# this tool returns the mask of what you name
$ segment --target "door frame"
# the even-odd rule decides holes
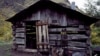
[[[35,49],[30,49],[26,47],[26,40],[27,40],[25,35],[25,49],[24,51],[29,52],[37,52],[37,48]],[[24,21],[25,23],[25,33],[26,35],[26,22],[35,22],[35,23],[39,20],[35,20],[33,21]],[[37,45],[37,36],[36,38],[36,47]]]

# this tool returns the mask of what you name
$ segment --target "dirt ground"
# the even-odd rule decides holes
[[[1,44],[0,42],[0,56],[36,56],[36,54],[32,53],[21,52],[19,51],[15,51],[10,48],[12,47],[11,43],[7,44],[8,43],[4,44],[5,43]]]
[[[11,56],[37,56],[33,53],[30,53],[17,51],[11,51]]]
[[[11,56],[11,49],[10,51],[11,45],[7,43],[0,43],[0,56]]]

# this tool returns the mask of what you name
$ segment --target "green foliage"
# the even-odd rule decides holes
[[[91,35],[92,44],[95,45],[100,45],[100,27],[95,27],[97,26],[92,25],[91,30],[92,30]]]
[[[87,8],[85,10],[87,15],[93,17],[100,19],[100,7],[98,10],[97,5],[97,3],[100,2],[99,0],[97,1],[91,0],[87,0],[88,5],[87,3],[86,6]],[[91,40],[93,45],[100,45],[100,22],[96,22],[96,23],[91,25]]]
[[[86,6],[85,4],[86,8],[85,10],[87,15],[97,18],[100,18],[100,8],[97,7],[97,3],[100,2],[100,0],[97,1],[93,0],[87,0],[88,5],[87,3]]]
[[[4,16],[0,15],[0,42],[3,42],[11,40],[12,36],[11,23],[10,23],[6,21],[5,21],[4,17],[5,18]]]
[[[86,6],[88,8],[84,9],[86,10],[86,14],[92,17],[94,17],[100,19],[100,8],[97,8],[97,5],[100,6],[98,3],[100,2],[100,0],[97,1],[93,0],[87,0],[88,5],[87,3]],[[92,44],[95,45],[100,45],[100,21],[96,22],[95,24],[91,25],[91,32],[92,30],[91,35]]]

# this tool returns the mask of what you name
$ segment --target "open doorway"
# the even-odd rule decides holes
[[[26,24],[26,48],[29,49],[36,49],[37,48],[36,41],[36,22],[34,21],[27,21]]]

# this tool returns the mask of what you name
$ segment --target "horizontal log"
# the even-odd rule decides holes
[[[67,31],[64,33],[69,34],[86,34],[86,32],[84,31]],[[59,31],[50,31],[49,34],[61,34],[63,32]]]
[[[37,43],[37,45],[49,45],[49,43],[45,43],[41,42],[43,43]]]
[[[47,25],[49,24],[46,22],[45,22],[40,21],[36,23],[36,26]]]
[[[25,33],[15,33],[15,37],[25,37]]]
[[[25,45],[18,45],[17,50],[20,50],[21,51],[25,49]]]
[[[76,47],[87,47],[87,43],[80,42],[70,41],[68,43],[69,46]]]
[[[61,39],[61,35],[59,34],[49,34],[49,39],[52,40],[59,39],[60,40]]]
[[[49,31],[62,31],[62,28],[49,28],[48,32]]]
[[[17,38],[15,40],[16,45],[17,44],[25,44],[25,39]]]
[[[65,29],[68,31],[79,31],[79,28],[69,27]]]
[[[87,48],[77,47],[68,46],[63,48],[66,50],[70,50],[75,51],[87,51],[88,49]]]
[[[16,28],[15,32],[25,32],[25,28]]]
[[[83,35],[79,34],[75,34],[71,35],[67,35],[68,39],[69,40],[71,40],[74,39],[72,40],[77,39],[88,39],[89,37],[85,35],[81,34]]]

